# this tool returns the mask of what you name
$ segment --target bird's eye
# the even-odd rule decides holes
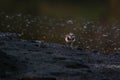
[[[71,38],[67,37],[68,40],[71,40],[69,39]]]

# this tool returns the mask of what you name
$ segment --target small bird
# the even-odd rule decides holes
[[[75,34],[70,32],[70,34],[69,32],[66,36],[65,34],[65,39],[66,43],[70,45],[71,49],[73,47],[73,43],[76,41],[76,37]]]

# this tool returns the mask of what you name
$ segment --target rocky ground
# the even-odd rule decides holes
[[[0,39],[0,80],[120,80],[120,54],[112,54],[108,55],[97,53],[99,52],[94,52],[84,51],[79,48],[74,48],[72,49],[63,45],[53,43],[49,43],[33,40],[24,40],[8,39],[4,38],[6,39]]]

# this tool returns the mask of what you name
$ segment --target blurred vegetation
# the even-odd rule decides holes
[[[104,17],[111,19],[115,19],[113,18],[117,19],[120,18],[120,1],[118,0],[1,0],[0,3],[0,10],[2,10],[6,11],[10,13],[18,12],[27,13],[25,14],[29,13],[33,15],[49,14],[50,15],[59,17],[58,16],[62,17],[61,16],[65,17],[66,16],[70,16],[72,15],[76,17],[81,15],[82,16],[90,17],[91,19],[91,15],[93,17],[99,16]]]

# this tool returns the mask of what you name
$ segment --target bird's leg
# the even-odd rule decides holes
[[[73,48],[73,42],[71,42],[70,45],[71,48]]]

